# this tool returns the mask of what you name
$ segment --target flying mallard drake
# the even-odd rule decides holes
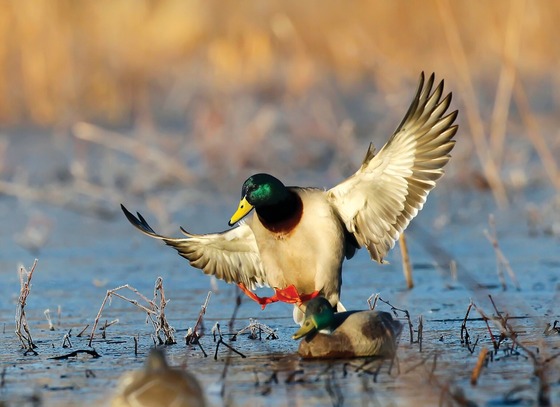
[[[294,321],[302,323],[304,307],[298,306],[321,294],[340,311],[344,310],[339,301],[343,258],[351,258],[356,250],[365,246],[373,260],[380,262],[418,211],[422,208],[428,194],[443,173],[443,168],[450,158],[457,126],[453,124],[457,116],[457,110],[445,115],[451,100],[451,93],[443,97],[443,81],[433,90],[434,74],[426,83],[422,72],[416,95],[403,120],[384,147],[376,155],[371,144],[361,166],[355,174],[329,190],[301,187],[287,187],[275,177],[262,173],[251,176],[243,184],[239,207],[228,222],[231,227],[255,209],[254,215],[236,227],[221,233],[197,235],[180,228],[187,238],[169,238],[157,234],[140,214],[136,217],[121,205],[128,220],[143,233],[163,241],[174,248],[195,267],[228,282],[236,283],[246,294],[264,307],[269,303],[279,301],[294,303]],[[276,291],[272,297],[259,297],[252,291],[258,286],[268,285]]]
[[[373,356],[392,357],[396,351],[397,339],[402,330],[402,324],[398,321],[393,319],[390,313],[370,310],[364,311],[350,311],[336,313],[330,302],[323,297],[316,297],[308,302],[305,312],[305,319],[300,329],[293,335],[293,339],[299,339],[305,337],[300,343],[298,353],[304,358],[340,358]],[[319,332],[325,330],[329,333]]]

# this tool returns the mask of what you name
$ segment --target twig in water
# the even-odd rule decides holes
[[[65,348],[72,348],[72,344],[70,340],[72,328],[64,335],[63,340],[62,347]]]
[[[477,384],[478,380],[479,377],[487,357],[488,352],[488,348],[484,347],[483,347],[480,352],[478,357],[477,362],[472,372],[470,381],[471,385],[475,386]]]
[[[15,332],[22,344],[22,348],[26,350],[24,355],[31,353],[37,356],[37,352],[33,349],[37,347],[32,340],[25,313],[25,307],[28,296],[30,292],[30,283],[38,261],[36,258],[29,272],[22,265],[19,270],[20,286],[20,295],[18,301],[18,305],[16,309],[15,321],[16,323],[16,330]]]
[[[81,337],[85,331],[86,331],[89,326],[89,324],[85,324],[87,325],[75,336],[80,337]]]
[[[367,302],[370,310],[374,310],[376,306],[380,294],[378,293],[374,294],[373,294],[368,298]],[[373,297],[373,301],[372,299]]]
[[[488,241],[490,242],[494,249],[496,255],[497,267],[497,273],[501,284],[504,291],[508,288],[504,277],[503,269],[505,269],[510,277],[517,290],[520,291],[520,286],[517,280],[516,276],[507,259],[499,246],[497,238],[496,228],[494,216],[491,213],[489,216],[489,225],[491,230],[491,234],[486,228],[483,232]]]
[[[203,325],[203,317],[206,312],[212,291],[209,291],[207,295],[206,299],[204,303],[201,307],[201,311],[200,312],[194,328],[188,328],[186,333],[185,338],[186,345],[191,345],[195,344],[199,346],[205,358],[208,356],[202,346],[200,342],[201,334],[200,336],[199,331]]]
[[[408,323],[410,338],[410,342],[412,345],[413,341],[413,327],[408,310],[396,308],[387,301],[383,300],[380,296],[378,300],[389,306],[395,315],[397,316],[396,311],[402,312],[404,313]]]
[[[226,378],[229,366],[231,362],[231,354],[232,348],[230,348],[230,351],[227,356],[225,361],[224,366],[221,377],[221,382],[222,384],[220,394],[223,400],[225,394],[226,388],[225,384],[226,382]],[[241,293],[238,293],[236,299],[236,303],[229,322],[230,331],[232,331],[236,316],[239,309],[241,305],[242,301]],[[216,359],[218,346],[217,346],[215,357]],[[216,324],[218,331],[219,329],[219,324]],[[246,357],[243,354],[242,357]],[[214,328],[213,331],[214,334]]]
[[[246,356],[232,347],[232,346],[227,343],[223,341],[223,337],[220,328],[220,324],[216,323],[213,329],[214,341],[217,343],[214,358],[214,360],[217,360],[217,356],[219,347],[222,344],[232,351],[236,353],[242,357],[242,358],[246,358]],[[216,337],[218,337],[218,340],[216,341]]]
[[[257,339],[262,340],[262,331],[269,335],[265,339],[278,339],[278,336],[275,330],[271,328],[266,325],[259,322],[255,318],[250,318],[249,321],[250,321],[249,325],[243,328],[233,335],[231,341],[237,340],[237,336],[247,331],[250,331],[249,338],[252,339]],[[256,336],[258,332],[258,337]]]
[[[46,309],[44,312],[44,314],[47,320],[49,326],[49,330],[52,331],[56,330],[55,329],[53,324],[52,321],[50,314],[50,309]]]
[[[199,330],[201,329],[203,322],[203,316],[205,315],[208,305],[212,292],[213,291],[209,291],[208,293],[205,301],[201,308],[200,312],[194,327],[192,331],[193,337],[192,335],[193,340],[198,340],[200,337]],[[189,342],[186,344],[195,343],[193,342]]]
[[[71,357],[75,357],[79,354],[81,353],[85,353],[90,355],[94,358],[97,358],[102,357],[94,350],[87,349],[83,349],[81,350],[77,350],[67,354],[59,356],[49,358],[49,359],[54,360],[63,360],[67,359]]]
[[[402,232],[399,237],[399,243],[403,265],[403,271],[407,285],[407,289],[413,289],[414,285],[412,274],[412,266],[410,260],[405,234],[406,233]]]

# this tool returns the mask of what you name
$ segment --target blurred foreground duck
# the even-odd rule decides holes
[[[305,337],[300,343],[298,353],[304,358],[343,358],[376,356],[385,357],[392,357],[395,353],[397,345],[397,340],[402,330],[402,324],[398,321],[393,319],[390,313],[370,310],[364,311],[350,311],[336,313],[329,301],[322,297],[317,297],[307,303],[304,322],[301,328],[293,335],[293,339],[299,339]]]
[[[156,348],[151,351],[147,359],[144,369],[140,371],[125,373],[121,379],[117,389],[117,393],[111,402],[111,407],[205,407],[205,402],[202,389],[195,377],[186,371],[170,367],[167,363],[163,351]]]
[[[278,178],[262,173],[251,176],[243,183],[239,207],[228,222],[231,227],[255,209],[253,216],[232,229],[219,233],[201,235],[190,233],[180,228],[187,238],[171,238],[158,235],[139,213],[135,216],[121,205],[128,220],[143,233],[163,241],[174,248],[195,267],[222,280],[235,283],[251,298],[263,306],[276,301],[294,303],[294,320],[301,325],[305,306],[299,307],[320,294],[340,311],[344,309],[339,302],[342,263],[345,258],[351,258],[357,249],[365,246],[374,260],[380,263],[412,219],[424,205],[428,194],[442,174],[454,144],[456,110],[446,115],[451,99],[451,94],[443,95],[443,81],[433,90],[434,74],[426,83],[422,72],[417,92],[403,120],[384,147],[376,155],[374,147],[370,146],[360,167],[356,173],[329,190],[306,187],[285,186]],[[254,293],[255,287],[270,286],[276,291],[272,297],[259,297]]]

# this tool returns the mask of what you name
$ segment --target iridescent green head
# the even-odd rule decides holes
[[[292,337],[294,339],[299,339],[310,334],[313,334],[323,329],[327,329],[333,325],[335,312],[334,309],[328,300],[323,297],[316,297],[308,302],[306,306],[305,319],[302,326]]]
[[[288,190],[280,180],[268,174],[263,173],[259,173],[248,178],[244,183],[242,187],[241,200],[237,210],[230,219],[229,224],[231,226],[247,215],[252,209],[276,204],[285,199],[288,194]]]

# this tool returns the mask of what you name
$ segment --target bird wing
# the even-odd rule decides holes
[[[336,208],[348,231],[354,235],[360,247],[366,246],[372,259],[381,262],[405,228],[423,206],[429,192],[435,185],[435,181],[443,175],[443,167],[448,161],[455,142],[451,139],[456,133],[458,126],[453,124],[457,116],[457,110],[444,116],[450,104],[451,92],[442,98],[444,82],[442,80],[433,92],[434,74],[424,84],[424,73],[422,73],[416,95],[403,120],[384,147],[376,155],[371,144],[360,168],[356,173],[328,191],[328,196],[332,204]]]
[[[122,205],[120,206],[130,223],[146,235],[162,240],[166,244],[176,249],[181,256],[187,259],[193,267],[201,269],[205,274],[212,275],[229,283],[243,283],[246,287],[253,289],[267,285],[266,278],[253,232],[248,225],[242,224],[237,227],[221,233],[207,234],[200,235],[189,233],[181,227],[181,230],[188,238],[172,238],[161,236],[153,230],[140,213],[135,216]]]

